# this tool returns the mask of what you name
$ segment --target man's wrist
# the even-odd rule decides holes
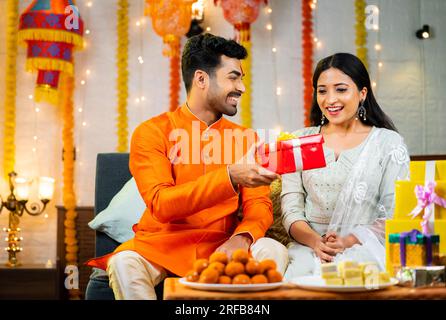
[[[230,180],[231,183],[236,192],[238,192],[239,188],[238,185],[238,183],[235,178],[232,174],[232,170],[231,169],[233,165],[228,165],[227,168],[228,173]]]
[[[253,242],[253,239],[251,235],[249,233],[243,232],[245,233],[240,233],[233,236],[234,237],[240,237],[240,239],[241,239],[247,243],[249,247]]]

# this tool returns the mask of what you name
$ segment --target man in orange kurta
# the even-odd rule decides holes
[[[168,273],[183,276],[191,269],[196,258],[208,258],[213,251],[222,251],[230,255],[237,248],[249,249],[256,259],[275,258],[279,271],[284,272],[288,259],[286,248],[275,240],[262,237],[272,223],[272,206],[269,196],[269,184],[278,176],[262,168],[253,161],[255,148],[255,133],[224,118],[223,114],[231,116],[237,112],[238,101],[245,88],[242,81],[243,73],[240,60],[246,57],[246,50],[236,42],[207,34],[193,37],[187,42],[182,59],[183,77],[188,94],[187,102],[174,111],[165,113],[144,122],[136,128],[132,136],[130,155],[130,170],[147,207],[139,223],[134,226],[135,237],[119,246],[112,254],[89,261],[88,265],[107,270],[116,299],[155,299],[156,295],[153,289]],[[242,219],[237,216],[240,208]]]

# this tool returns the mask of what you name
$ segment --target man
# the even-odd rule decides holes
[[[165,113],[144,122],[136,128],[132,136],[129,167],[147,207],[138,224],[134,226],[135,237],[119,246],[112,254],[92,260],[87,264],[107,270],[116,299],[156,299],[154,287],[169,274],[184,276],[192,267],[196,259],[209,257],[215,250],[225,252],[229,255],[238,248],[249,249],[256,260],[270,258],[275,260],[279,271],[284,273],[288,260],[287,249],[277,241],[263,237],[272,222],[272,206],[269,196],[269,184],[278,177],[275,173],[265,170],[254,162],[255,136],[252,130],[247,130],[225,119],[223,115],[232,116],[236,114],[238,101],[245,90],[242,80],[243,74],[240,60],[247,57],[246,49],[232,40],[228,40],[208,34],[191,37],[185,47],[182,58],[182,72],[187,94],[187,102],[175,111]],[[241,221],[237,214],[240,207],[242,211]]]

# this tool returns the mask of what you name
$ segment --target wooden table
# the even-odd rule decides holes
[[[25,264],[17,267],[7,267],[3,265],[0,265],[0,300],[6,299],[11,300],[20,299],[18,300],[28,299],[49,300],[59,299],[58,273],[56,267],[47,268],[44,264]]]
[[[428,288],[410,288],[395,286],[380,290],[364,292],[347,293],[329,292],[322,292],[299,289],[294,285],[290,284],[275,290],[258,292],[215,292],[191,289],[186,287],[178,282],[179,278],[166,278],[164,284],[164,289],[163,298],[166,300],[372,300],[401,300],[426,299],[431,300],[446,299],[446,287]]]

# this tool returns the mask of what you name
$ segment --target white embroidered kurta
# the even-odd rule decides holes
[[[363,181],[355,190],[353,196],[361,200],[367,189],[367,185],[379,185],[379,190],[376,197],[370,198],[365,197],[359,219],[361,223],[370,224],[377,218],[392,218],[394,203],[394,181],[408,179],[409,167],[409,156],[402,137],[394,131],[386,129],[373,127],[368,137],[359,145],[354,148],[342,151],[336,161],[334,151],[324,146],[324,153],[328,165],[324,168],[282,175],[282,187],[281,200],[283,224],[288,233],[292,224],[297,221],[305,221],[318,233],[322,236],[326,232],[336,206],[338,199],[351,170],[354,164],[358,161],[360,154],[373,132],[378,130],[379,146],[379,156],[369,160],[380,162],[369,166],[377,171],[368,176],[370,181]],[[294,242],[289,245],[290,261],[286,277],[290,279],[294,276],[317,273],[318,262],[311,248]],[[320,133],[320,126],[305,128],[293,133],[299,136]],[[348,250],[353,257],[362,260],[359,256],[355,256],[355,246]],[[384,229],[378,231],[375,227],[372,231],[380,234],[381,242]],[[369,257],[361,257],[365,259]]]

